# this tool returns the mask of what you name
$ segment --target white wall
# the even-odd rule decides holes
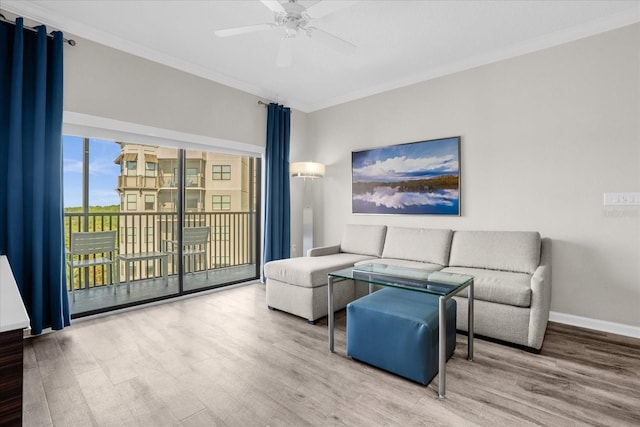
[[[640,327],[640,212],[638,207],[603,208],[603,193],[614,191],[640,191],[640,24],[617,30],[542,51],[414,85],[312,113],[308,117],[309,136],[304,150],[317,161],[327,164],[327,175],[321,182],[322,200],[316,225],[318,245],[338,243],[345,223],[384,224],[458,229],[533,230],[553,239],[553,274],[552,311]],[[379,215],[351,215],[350,152],[354,150],[458,135],[462,136],[461,183],[462,217]]]
[[[303,179],[291,177],[290,182],[291,208],[291,257],[296,257],[303,256],[302,238],[303,228],[302,215],[304,199],[304,190]],[[311,160],[308,156],[307,144],[308,136],[308,114],[297,111],[292,111],[291,120],[290,162],[304,161]]]
[[[90,129],[94,131],[102,125],[118,128],[88,136],[123,138],[130,135],[136,141],[150,144],[177,141],[182,137],[189,138],[188,144],[209,142],[213,148],[223,147],[222,153],[234,148],[243,152],[262,153],[266,142],[266,109],[257,103],[258,97],[178,70],[77,37],[68,35],[77,41],[76,47],[65,46],[65,65],[64,102],[65,116],[73,120],[73,125],[66,124],[65,129]],[[291,121],[291,159],[305,158],[297,149],[305,146],[307,135],[307,114],[297,110],[292,110]],[[295,179],[292,183],[292,229],[301,235],[302,188],[295,187],[301,183]],[[296,254],[301,256],[301,244],[296,246]],[[149,137],[146,131],[153,131],[155,136]],[[224,145],[215,146],[221,139]]]
[[[75,47],[65,46],[64,108],[66,112],[78,113],[195,135],[232,141],[264,148],[266,136],[266,112],[264,107],[257,104],[258,97],[178,70],[77,37],[72,37],[78,42]],[[293,120],[304,120],[305,113],[295,111]]]
[[[316,182],[316,245],[337,243],[344,223],[374,223],[462,229],[537,230],[554,240],[552,311],[640,326],[640,211],[636,208],[602,208],[603,191],[640,191],[640,24],[616,31],[312,113],[292,112],[291,161],[312,160],[327,163],[327,177]],[[266,114],[255,96],[78,38],[76,48],[65,47],[65,110],[84,114],[264,147]],[[353,150],[455,135],[462,135],[462,217],[352,215],[350,209],[350,155]],[[293,255],[301,255],[301,180],[292,180],[292,243],[297,245]]]

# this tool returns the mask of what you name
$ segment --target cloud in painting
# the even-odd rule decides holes
[[[416,158],[409,158],[405,156],[399,156],[383,160],[379,160],[374,163],[353,169],[353,178],[354,182],[390,182],[418,178],[437,176],[449,173],[457,173],[458,169],[458,162],[454,155],[439,156]]]
[[[373,193],[369,192],[362,194],[353,194],[353,200],[357,200],[375,204],[377,206],[383,206],[387,208],[399,209],[403,209],[409,206],[422,206],[426,205],[435,206],[453,206],[453,201],[458,199],[458,190],[444,190],[440,192],[427,193],[411,192],[401,192],[394,188],[382,186],[375,188]]]

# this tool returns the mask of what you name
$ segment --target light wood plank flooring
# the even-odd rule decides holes
[[[24,375],[24,426],[34,426],[326,426],[493,426],[640,426],[640,340],[550,323],[543,350],[539,355],[481,340],[475,340],[475,361],[466,361],[466,337],[459,334],[456,352],[447,365],[447,399],[437,400],[437,379],[425,387],[355,361],[345,355],[345,311],[337,313],[336,354],[328,351],[326,321],[310,326],[305,320],[266,308],[264,284],[253,284],[76,323],[65,330],[26,340]]]
[[[70,309],[72,314],[83,313],[171,295],[179,293],[177,276],[173,274],[168,276],[168,281],[166,285],[161,277],[150,279],[132,280],[130,284],[130,292],[126,292],[127,287],[125,282],[112,286],[99,286],[88,289],[76,290],[74,298],[70,299]],[[212,269],[208,273],[208,279],[205,272],[187,273],[184,282],[185,291],[195,290],[216,285],[245,280],[256,276],[256,264],[249,264],[239,266]]]

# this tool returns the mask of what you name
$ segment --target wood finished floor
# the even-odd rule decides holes
[[[328,351],[326,321],[311,326],[302,319],[266,308],[264,285],[255,284],[76,323],[62,331],[26,340],[24,374],[24,426],[306,426],[310,425],[389,426],[584,426],[640,426],[640,340],[551,323],[540,355],[476,339],[473,363],[466,360],[466,337],[459,334],[456,352],[447,364],[447,400],[437,400],[437,379],[425,387],[352,360],[345,356],[345,311],[337,313],[336,354]]]
[[[173,274],[168,277],[166,286],[161,277],[152,279],[131,280],[130,291],[127,292],[126,282],[111,286],[100,286],[88,289],[75,290],[75,296],[70,301],[71,314],[83,313],[171,295],[179,293],[177,276]],[[256,267],[252,264],[238,266],[212,269],[208,272],[208,276],[203,272],[189,273],[185,276],[184,285],[185,291],[195,290],[215,285],[245,280],[256,276]]]

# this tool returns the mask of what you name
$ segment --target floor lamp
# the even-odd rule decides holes
[[[292,177],[304,178],[303,193],[303,256],[306,256],[308,249],[313,248],[313,204],[314,200],[313,191],[313,179],[324,177],[325,169],[325,165],[320,163],[312,162],[295,162],[290,164],[290,173]]]

